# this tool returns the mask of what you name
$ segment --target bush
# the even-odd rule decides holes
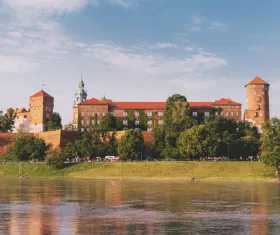
[[[22,161],[37,160],[41,161],[45,159],[46,153],[49,148],[49,147],[45,142],[43,139],[39,139],[33,136],[29,135],[22,134],[18,134],[12,143],[6,147],[6,151],[7,159],[13,161]]]
[[[45,160],[47,165],[52,166],[59,168],[63,166],[64,160],[64,158],[62,156],[62,151],[59,149],[50,149],[47,153],[46,158]]]

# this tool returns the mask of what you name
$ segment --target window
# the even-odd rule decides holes
[[[259,97],[258,102],[262,102],[262,97]]]
[[[87,119],[86,124],[89,125],[89,120],[88,121]]]
[[[161,125],[163,124],[163,120],[158,120],[158,124]]]
[[[126,117],[127,117],[127,112],[123,112],[123,116]]]
[[[147,123],[148,125],[152,125],[152,120],[148,120]]]
[[[258,117],[258,112],[256,112],[254,116],[254,117]]]
[[[87,110],[86,115],[87,116],[89,116],[89,112]]]
[[[256,85],[253,85],[254,90],[256,87]]]
[[[234,115],[234,112],[231,112],[231,117],[235,116]]]
[[[106,115],[104,111],[102,114],[103,117]]]
[[[101,124],[100,123],[100,120],[97,120],[97,125]]]
[[[261,109],[261,105],[258,105],[257,108],[257,110],[260,110]]]
[[[138,121],[137,119],[135,122],[135,125],[139,125],[140,123],[139,119]]]
[[[205,112],[205,116],[209,117],[207,116],[209,116],[209,112]]]
[[[225,116],[228,116],[228,112],[226,112]]]
[[[84,108],[84,106],[81,106],[81,108]]]
[[[259,113],[260,117],[264,116],[262,114],[262,112]]]
[[[110,113],[114,116],[115,116],[115,113],[114,112]]]
[[[84,116],[84,112],[81,112],[81,116]]]
[[[148,112],[147,115],[148,117],[152,117],[152,112]]]
[[[92,108],[95,108],[94,104],[93,106],[92,104]]]
[[[81,120],[81,125],[84,125],[84,120]]]
[[[96,113],[92,112],[92,116],[96,115],[94,114]]]
[[[93,120],[91,122],[93,126],[95,123],[95,121]]]
[[[223,116],[223,112],[221,112],[221,116]]]
[[[48,112],[46,115],[46,116],[48,119],[50,115],[49,114]]]
[[[99,114],[101,113],[97,112],[97,116],[101,115]]]
[[[215,116],[218,116],[218,112],[215,112]]]
[[[135,116],[138,117],[139,117],[139,112],[135,112]]]
[[[192,116],[197,117],[197,112],[193,112],[192,115]]]
[[[158,116],[161,116],[159,117],[163,116],[163,112],[158,112]]]
[[[152,132],[153,129],[152,128],[148,128],[147,130],[148,132]]]
[[[128,125],[128,121],[127,120],[123,120],[123,125],[127,126]]]
[[[238,117],[239,116],[239,112],[236,112],[236,116]]]

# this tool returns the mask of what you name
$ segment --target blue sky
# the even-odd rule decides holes
[[[1,84],[0,103],[0,111],[10,107],[28,107],[28,97],[40,90],[42,81],[47,83],[45,90],[55,97],[55,110],[61,114],[64,124],[71,122],[74,97],[80,77],[83,76],[89,96],[99,98],[103,95],[116,101],[165,101],[167,97],[175,93],[180,93],[186,96],[189,101],[213,101],[227,96],[243,104],[243,111],[246,107],[245,84],[258,75],[271,84],[270,96],[271,100],[271,116],[280,116],[277,102],[280,98],[279,63],[280,50],[277,44],[280,40],[279,28],[280,16],[278,12],[280,1],[242,0],[229,1],[215,0],[198,0],[194,1],[184,0],[35,0],[0,0],[0,80]]]

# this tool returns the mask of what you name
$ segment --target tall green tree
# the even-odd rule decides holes
[[[158,125],[158,126],[155,127],[150,145],[151,154],[152,154],[154,158],[159,159],[160,159],[164,158],[164,154],[163,152],[165,148],[165,131],[163,127]]]
[[[105,131],[110,131],[121,130],[122,125],[121,120],[114,116],[110,113],[107,113],[105,117],[104,116],[99,127],[98,128]]]
[[[261,158],[263,162],[267,165],[272,166],[274,166],[276,170],[276,176],[277,178],[279,174],[280,156],[280,120],[276,118],[273,118],[263,124],[262,129],[263,131],[261,139]]]
[[[138,130],[128,129],[119,141],[118,144],[118,152],[122,160],[131,160],[136,159],[140,160],[142,152],[144,140],[142,133]]]
[[[13,109],[11,108],[9,108],[6,114],[2,114],[4,113],[1,111],[0,112],[0,132],[11,132],[13,129],[15,121],[16,115]]]
[[[216,152],[217,143],[217,139],[209,132],[205,126],[206,125],[199,125],[191,128],[183,132],[180,137],[178,142],[179,150],[182,156],[187,157],[185,158],[200,157],[211,156],[215,156]]]
[[[62,129],[62,120],[59,113],[55,112],[52,117],[47,120],[46,125],[46,130],[48,131],[52,131]]]
[[[6,150],[8,160],[17,161],[39,160],[41,160],[40,161],[45,159],[46,153],[50,146],[47,145],[43,139],[39,139],[33,136],[29,135],[21,134],[17,134],[13,142],[9,145],[8,146]]]

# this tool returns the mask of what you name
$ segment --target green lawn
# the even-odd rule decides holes
[[[274,169],[270,167],[266,167],[263,163],[259,162],[115,162],[113,163],[86,163],[72,164],[62,169],[58,169],[51,167],[49,167],[43,163],[10,163],[0,164],[0,177],[5,178],[17,178],[21,176],[36,178],[44,177],[45,178],[77,178],[100,179],[174,179],[191,179],[193,176],[197,179],[205,180],[208,179],[221,179],[244,180],[262,180],[273,179],[274,175]]]

